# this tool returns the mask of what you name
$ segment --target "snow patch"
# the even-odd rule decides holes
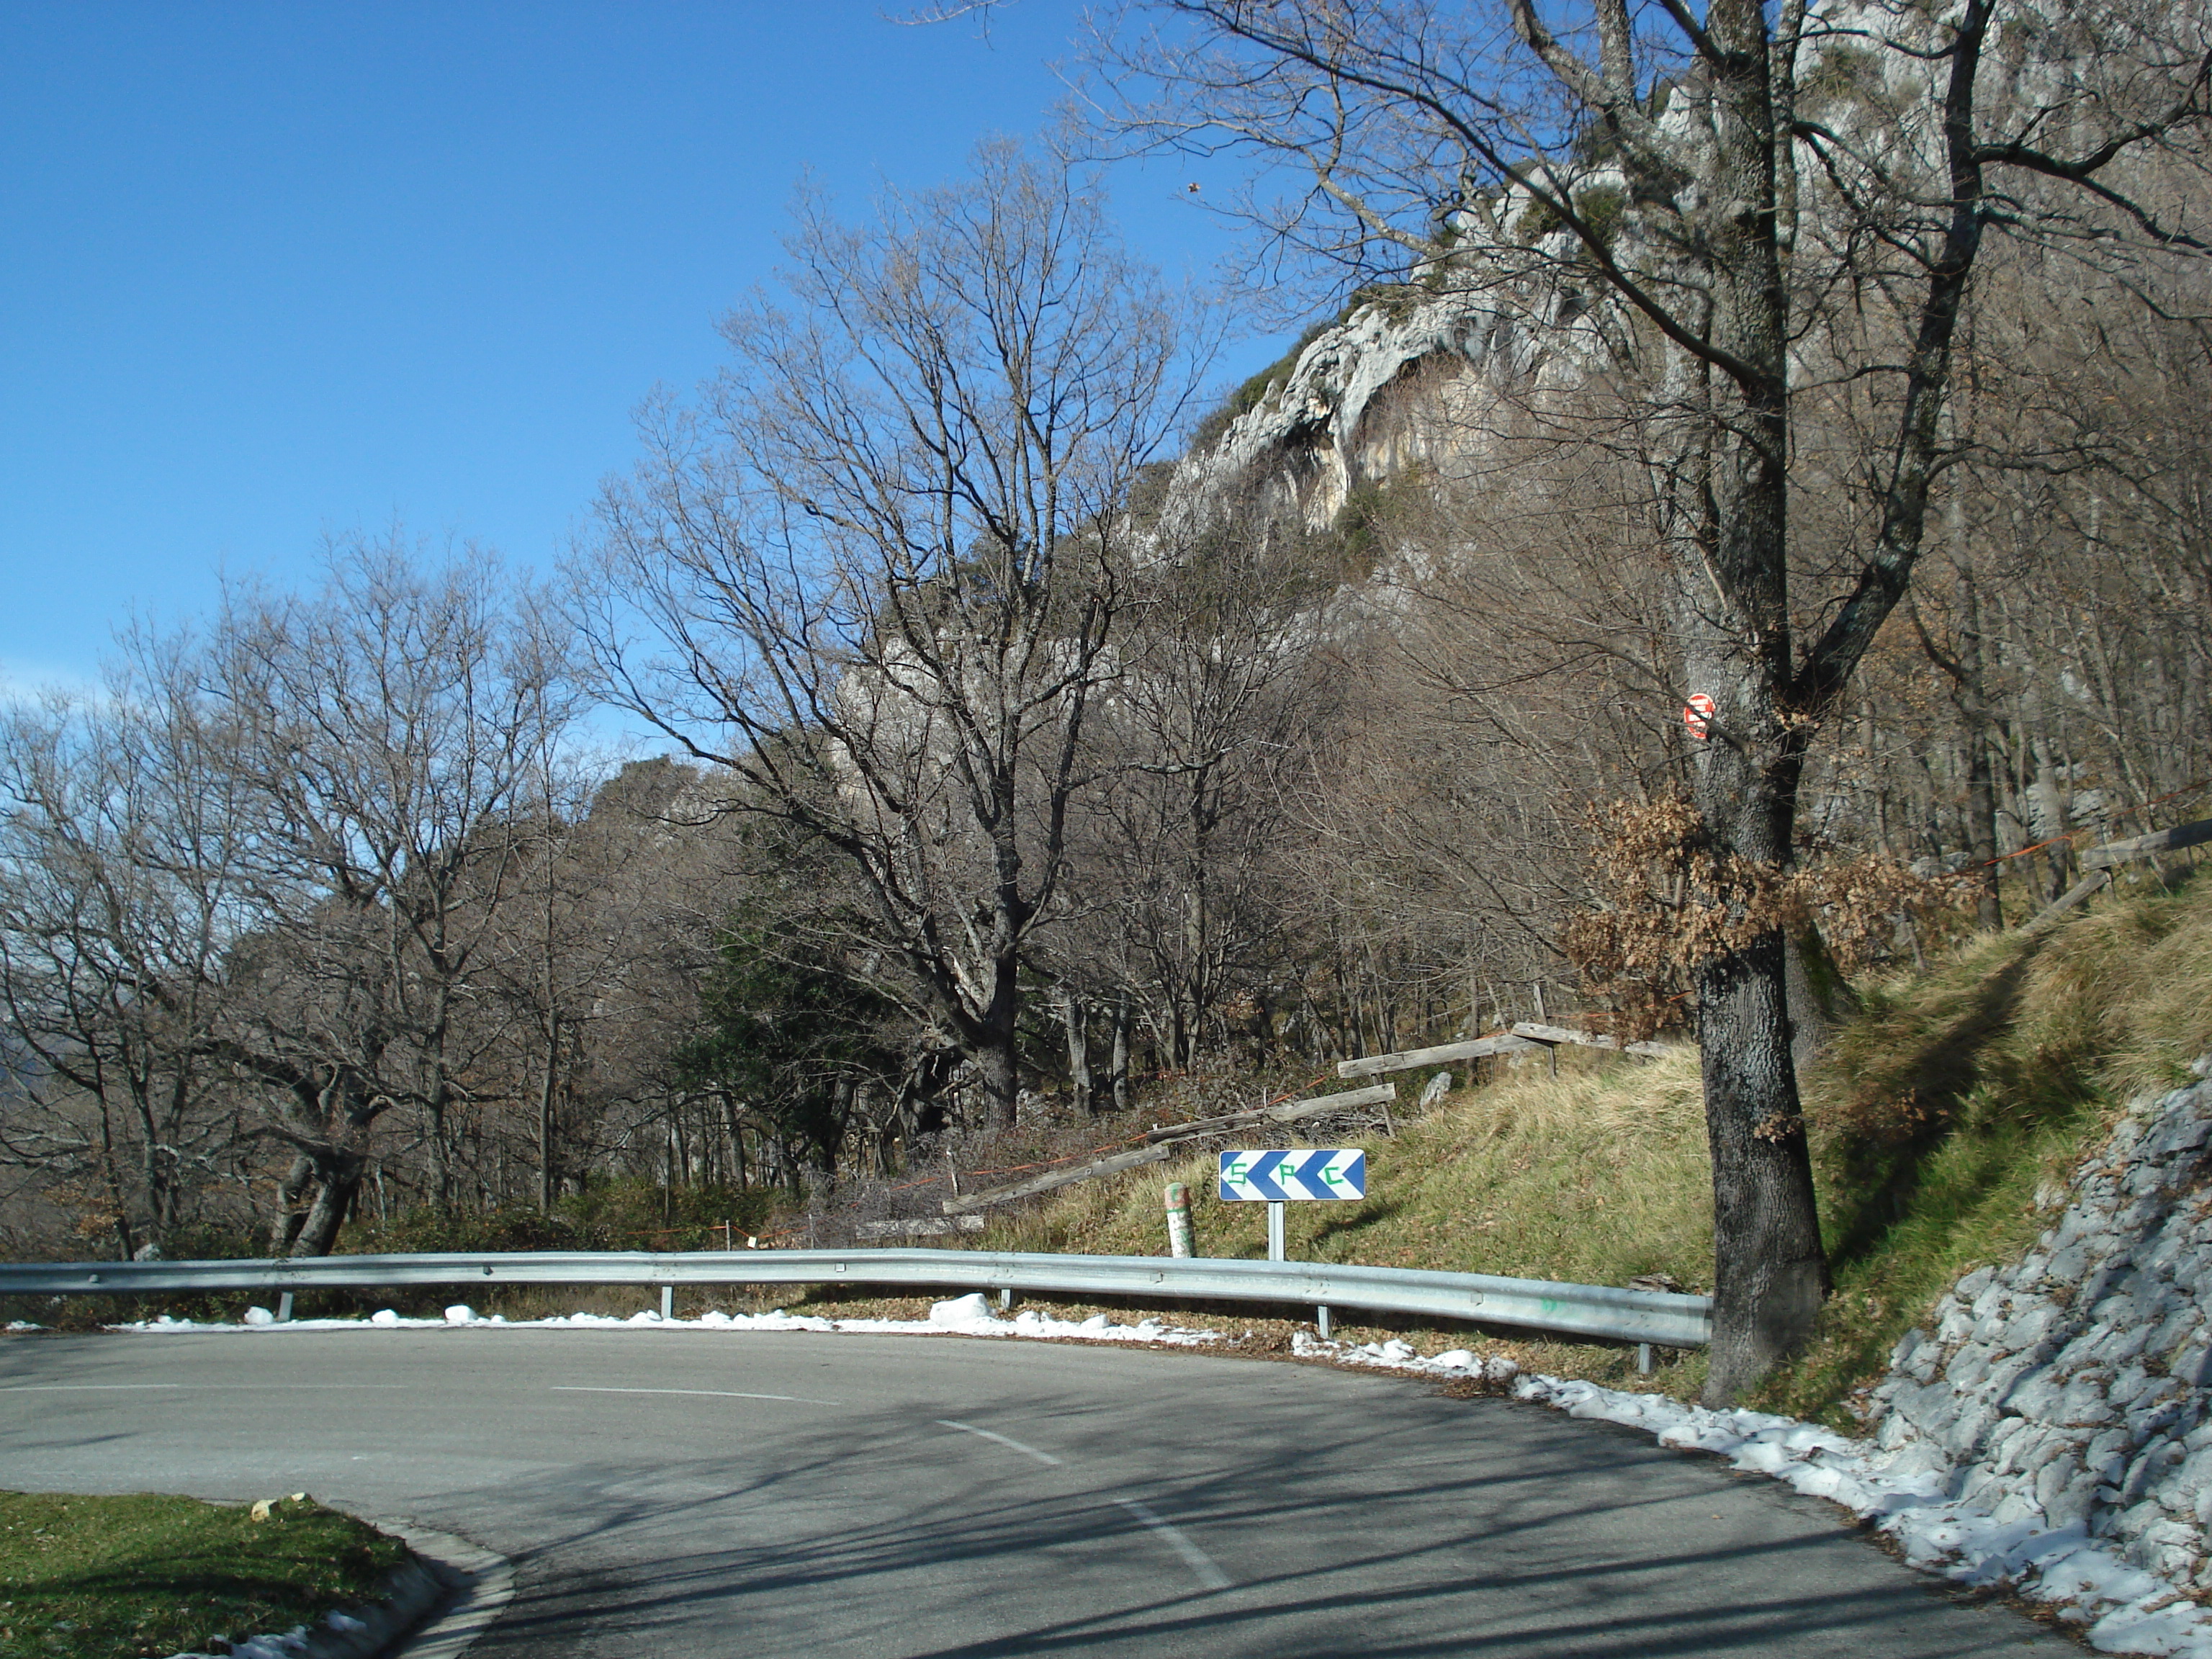
[[[1716,1412],[1656,1395],[1624,1393],[1583,1382],[1531,1376],[1520,1382],[1516,1395],[1580,1416],[1650,1431],[1663,1445],[1722,1455],[1738,1469],[1770,1475],[1802,1492],[1845,1506],[1895,1539],[1909,1564],[1971,1586],[2008,1585],[2024,1598],[2056,1606],[2062,1619],[2087,1626],[2087,1641],[2104,1651],[2212,1658],[2212,1618],[2174,1588],[2099,1547],[2079,1523],[2045,1529],[2028,1521],[2004,1521],[1946,1497],[1941,1477],[1911,1459],[1795,1419],[1741,1410]]]
[[[921,1321],[795,1316],[780,1309],[761,1316],[710,1311],[693,1319],[663,1319],[657,1310],[645,1310],[626,1317],[584,1312],[520,1321],[479,1314],[463,1304],[447,1308],[441,1318],[405,1318],[392,1310],[380,1310],[367,1318],[301,1319],[278,1323],[272,1316],[257,1320],[252,1309],[241,1322],[198,1322],[167,1316],[108,1328],[118,1331],[144,1334],[251,1334],[402,1328],[419,1330],[456,1329],[655,1328],[669,1332],[793,1332],[1007,1337],[1199,1346],[1223,1341],[1220,1332],[1167,1325],[1150,1316],[1133,1325],[1120,1324],[1101,1313],[1078,1322],[1054,1318],[1037,1310],[1024,1310],[1008,1319],[994,1315],[985,1295],[972,1293],[934,1304]]]
[[[957,1330],[994,1327],[997,1322],[991,1313],[985,1296],[979,1292],[973,1292],[933,1304],[929,1310],[927,1318],[931,1325]]]
[[[252,1636],[230,1642],[228,1646],[228,1659],[291,1659],[307,1646],[308,1634],[306,1626],[299,1626],[285,1633]],[[170,1659],[216,1659],[215,1656],[194,1652],[172,1656]]]

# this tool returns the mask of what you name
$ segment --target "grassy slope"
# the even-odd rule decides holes
[[[2142,891],[2035,937],[2015,932],[1974,939],[1924,977],[1875,986],[1808,1088],[1822,1174],[1824,1221],[1837,1286],[1812,1349],[1763,1390],[1762,1404],[1844,1424],[1848,1392],[1878,1375],[1895,1340],[1924,1316],[1945,1287],[1974,1266],[2016,1257],[2051,1221],[2045,1198],[2135,1095],[2189,1082],[2188,1063],[2212,1048],[2212,877],[2170,895]]]
[[[307,1503],[282,1502],[264,1522],[253,1522],[246,1510],[167,1496],[88,1497],[0,1492],[0,1659],[129,1659],[207,1649],[220,1638],[282,1632],[376,1596],[404,1557],[404,1547],[352,1518]]]
[[[1847,1425],[1846,1396],[1880,1371],[1890,1346],[1961,1272],[2018,1254],[2048,1222],[2036,1194],[2080,1156],[2132,1094],[2185,1081],[2188,1060],[2212,1048],[2212,878],[2173,894],[2114,899],[2039,938],[2013,933],[1971,939],[1927,975],[1863,988],[1863,1006],[1805,1085],[1837,1290],[1809,1353],[1770,1382],[1757,1403]],[[1711,1285],[1710,1184],[1694,1057],[1687,1049],[1647,1066],[1617,1060],[1549,1072],[1534,1065],[1447,1101],[1393,1141],[1369,1139],[1369,1200],[1290,1206],[1292,1255],[1620,1285],[1636,1274],[1665,1271],[1694,1289]],[[1150,1254],[1164,1249],[1160,1189],[1170,1180],[1190,1184],[1201,1253],[1255,1257],[1265,1254],[1262,1206],[1215,1202],[1209,1153],[1116,1182],[1090,1183],[994,1224],[981,1242],[990,1247]],[[1620,1383],[1631,1376],[1622,1352],[1547,1342],[1525,1345],[1524,1358],[1552,1370]],[[1686,1396],[1702,1383],[1701,1359],[1662,1369],[1656,1386]]]
[[[1638,1274],[1665,1271],[1691,1287],[1711,1283],[1710,1188],[1695,1055],[1686,1048],[1650,1064],[1568,1056],[1557,1079],[1538,1061],[1475,1091],[1455,1093],[1426,1116],[1402,1124],[1397,1139],[1367,1137],[1369,1199],[1359,1203],[1292,1204],[1286,1212],[1287,1249],[1292,1257],[1616,1284]],[[979,1242],[987,1248],[1139,1254],[1164,1252],[1163,1188],[1171,1181],[1190,1186],[1197,1250],[1204,1255],[1265,1257],[1265,1206],[1221,1203],[1213,1196],[1215,1158],[1210,1152],[1146,1170],[1141,1177],[1068,1188],[1058,1200],[996,1222]],[[1632,1374],[1626,1352],[1537,1341],[1510,1345],[1522,1364],[1620,1383]],[[1668,1370],[1669,1386],[1693,1389],[1702,1379],[1702,1358]],[[1459,1345],[1455,1336],[1420,1345],[1437,1349]]]

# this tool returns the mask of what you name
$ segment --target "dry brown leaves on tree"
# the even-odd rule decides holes
[[[1971,884],[1964,877],[1920,877],[1891,857],[1875,854],[1810,866],[1765,864],[1720,850],[1694,805],[1679,794],[1649,802],[1617,801],[1592,810],[1594,906],[1569,915],[1560,941],[1593,995],[1613,1002],[1624,1036],[1646,1037],[1685,1014],[1696,968],[1714,957],[1743,950],[1777,927],[1799,939],[1816,936],[1837,969],[1847,974],[1885,957],[1902,920],[1967,902]]]

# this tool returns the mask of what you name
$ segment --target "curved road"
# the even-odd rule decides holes
[[[305,1489],[340,1507],[460,1534],[514,1560],[516,1596],[471,1653],[487,1659],[706,1659],[706,1656],[1261,1655],[1705,1655],[1932,1656],[2078,1651],[2002,1607],[1960,1606],[1844,1529],[1835,1510],[1630,1432],[1500,1400],[1450,1401],[1422,1382],[1247,1360],[1026,1342],[675,1330],[538,1331],[469,1329],[15,1337],[0,1343],[0,1486],[39,1490],[161,1490],[241,1499]]]

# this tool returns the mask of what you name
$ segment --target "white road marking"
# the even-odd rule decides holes
[[[1203,1589],[1214,1591],[1231,1587],[1231,1581],[1213,1561],[1178,1528],[1161,1517],[1146,1504],[1135,1499],[1117,1498],[1111,1500],[1160,1537],[1187,1565]]]
[[[1048,1467],[1061,1467],[1063,1460],[1001,1434],[961,1422],[945,1419],[937,1419],[938,1425],[974,1435],[1015,1451]]]
[[[405,1384],[380,1384],[345,1382],[289,1384],[269,1384],[227,1382],[191,1384],[168,1383],[139,1384],[0,1385],[0,1392],[61,1392],[162,1390],[212,1391],[232,1393],[255,1391],[304,1392],[323,1393],[338,1389],[402,1391],[411,1386]]]
[[[578,1385],[553,1385],[550,1391],[672,1395],[772,1401],[830,1407],[841,1406],[843,1402],[773,1394],[721,1390],[623,1387],[598,1387]]]

